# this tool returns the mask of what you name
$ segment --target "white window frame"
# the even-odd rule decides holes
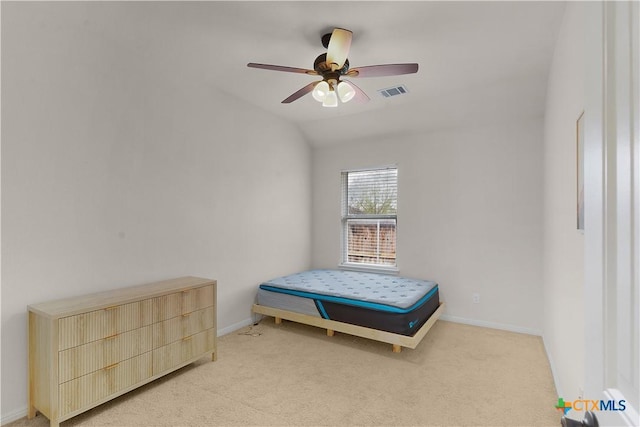
[[[374,171],[394,169],[398,172],[398,165],[390,165],[368,168],[343,170],[341,173],[341,250],[340,255],[339,268],[344,269],[364,271],[372,271],[390,274],[397,274],[399,271],[398,266],[397,247],[398,223],[397,204],[395,214],[361,214],[353,215],[348,213],[348,174],[356,172]],[[348,240],[349,236],[348,229],[348,221],[354,219],[375,221],[376,220],[395,220],[396,256],[394,265],[385,264],[348,262]],[[396,180],[396,205],[397,201],[398,182]]]

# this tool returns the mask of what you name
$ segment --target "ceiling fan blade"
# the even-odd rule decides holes
[[[351,86],[352,86],[356,93],[353,99],[355,101],[359,103],[365,103],[369,101],[370,99],[365,92],[351,81],[346,80],[342,80],[346,82]]]
[[[291,67],[275,65],[254,63],[248,63],[247,66],[252,68],[256,68],[276,71],[280,71],[304,74],[315,75],[319,74],[314,70],[306,69]]]
[[[318,82],[313,82],[305,86],[294,93],[282,101],[281,103],[290,103],[294,101],[311,92],[314,88],[320,81],[316,81]]]
[[[342,68],[348,56],[352,38],[352,32],[344,29],[337,28],[333,30],[328,46],[327,51],[326,62],[331,65],[332,71],[338,70]]]
[[[358,67],[351,69],[345,74],[350,77],[380,77],[416,73],[418,70],[418,63],[405,63],[403,64],[389,64]]]

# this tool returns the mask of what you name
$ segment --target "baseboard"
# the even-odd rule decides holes
[[[542,336],[541,331],[533,329],[510,325],[465,318],[446,314],[442,314],[439,319],[443,320],[458,323],[495,329],[504,330],[512,332],[521,333],[538,336]],[[218,330],[218,337],[235,331],[244,327],[252,325],[262,318],[263,316],[254,314],[252,318],[249,318]]]
[[[6,425],[7,424],[18,420],[27,416],[28,414],[28,409],[25,405],[25,407],[13,411],[7,414],[2,414],[2,415],[0,419],[0,426]]]
[[[249,326],[255,323],[256,322],[256,318],[252,317],[233,324],[224,328],[220,329],[218,329],[217,334],[217,336],[222,336],[233,332],[244,327]]]
[[[562,390],[555,366],[553,359],[549,351],[544,335],[542,337],[545,352],[547,356],[547,359],[549,363],[553,379],[557,395],[559,396],[565,396],[562,391]]]
[[[474,326],[478,326],[487,328],[503,330],[512,332],[521,333],[538,336],[542,335],[540,330],[533,329],[527,328],[511,325],[466,318],[444,314],[440,317],[441,320],[471,325]]]

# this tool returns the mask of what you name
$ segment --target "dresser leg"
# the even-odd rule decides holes
[[[36,415],[36,409],[33,405],[29,404],[27,418],[30,419],[34,418]]]
[[[212,354],[211,360],[212,358],[212,362],[216,361],[217,359],[217,354],[218,353],[214,352]]]

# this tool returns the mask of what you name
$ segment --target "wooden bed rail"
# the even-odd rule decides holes
[[[394,352],[398,353],[404,347],[415,349],[440,316],[444,310],[444,303],[440,302],[439,306],[421,328],[412,336],[408,336],[336,321],[280,309],[270,307],[257,304],[253,304],[253,312],[273,317],[275,318],[275,323],[280,324],[282,319],[326,329],[328,336],[333,336],[335,331],[391,344]]]

